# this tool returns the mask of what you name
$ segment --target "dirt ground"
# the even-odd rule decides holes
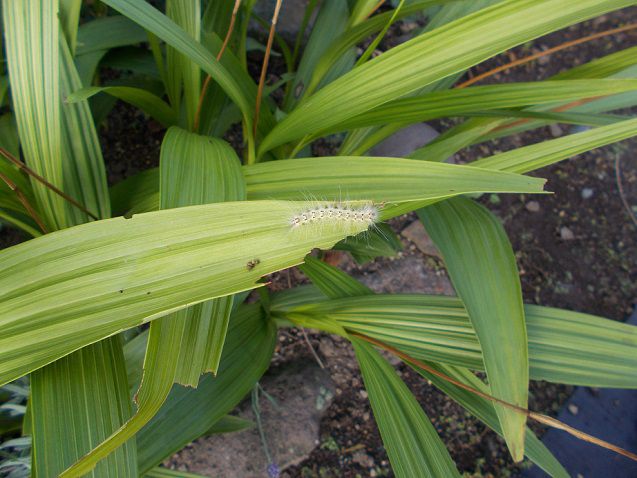
[[[637,225],[631,221],[630,214],[637,212],[637,141],[629,141],[584,154],[534,174],[548,179],[547,188],[554,194],[530,197],[518,195],[489,195],[481,198],[503,221],[517,255],[525,301],[596,314],[622,321],[637,301]],[[334,397],[319,419],[318,442],[306,459],[283,470],[284,477],[342,477],[393,476],[373,418],[351,348],[343,341],[322,334],[308,333],[309,341],[328,371],[335,388]],[[501,439],[405,366],[398,365],[397,369],[431,419],[461,471],[470,476],[518,476],[522,468],[512,463]],[[397,258],[385,259],[360,267],[343,253],[338,264],[377,290],[392,292],[411,291],[452,294],[441,262],[432,250],[425,254],[406,231],[415,219],[413,215],[391,222],[403,242],[404,250]],[[100,131],[110,184],[157,164],[163,130],[130,107],[118,103]],[[534,81],[611,52],[637,44],[637,34],[634,30],[576,47],[492,78],[491,82]],[[590,33],[605,30],[637,19],[637,7],[584,23],[525,45],[473,69],[470,76],[497,65]],[[457,160],[463,162],[569,133],[569,126],[561,126],[530,132],[513,138],[474,147],[459,155]],[[280,331],[274,363],[277,367],[296,361],[315,361],[314,356],[301,332],[294,328]],[[572,387],[532,382],[530,408],[554,415],[572,392]],[[5,227],[0,232],[0,247],[6,247],[25,238]],[[392,28],[387,44],[404,34],[400,25]],[[281,275],[273,283],[274,288],[287,286],[288,275]],[[289,276],[292,284],[305,281],[299,271],[292,271]],[[197,468],[180,461],[195,473]],[[444,129],[449,123],[433,125]]]

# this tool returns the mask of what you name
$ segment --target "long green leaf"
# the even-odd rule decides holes
[[[447,478],[460,476],[445,446],[439,438],[433,425],[407,387],[397,375],[389,363],[384,359],[368,344],[359,339],[351,338],[376,421],[394,472],[397,477],[409,478],[419,476]]]
[[[300,267],[301,271],[311,279],[313,283],[319,287],[324,294],[333,299],[374,294],[373,291],[347,274],[309,255]]]
[[[633,137],[637,135],[637,118],[623,121],[614,124],[536,144],[499,154],[473,162],[473,166],[488,169],[524,173],[544,167],[566,158],[588,151],[595,148]]]
[[[147,41],[147,35],[143,28],[124,16],[118,15],[113,15],[92,20],[81,25],[78,31],[78,41],[76,55],[79,56],[90,53],[106,51],[111,49],[135,44]]]
[[[60,0],[59,6],[60,10],[60,14],[59,16],[61,25],[65,35],[67,44],[69,45],[69,49],[73,54],[76,48],[76,43],[78,31],[78,26],[82,1],[80,0]]]
[[[59,188],[64,188],[62,157],[63,145],[60,124],[60,107],[59,30],[57,2],[15,1],[3,0],[3,14],[6,50],[14,111],[26,164],[37,173]],[[51,229],[67,227],[65,203],[62,198],[40,183],[32,181],[35,196],[44,220]]]
[[[492,394],[498,398],[523,408],[528,407],[528,392],[529,368],[526,325],[520,280],[514,253],[504,230],[498,219],[487,209],[467,198],[453,198],[419,210],[418,215],[441,253],[454,288],[465,305],[479,341]],[[514,460],[519,461],[523,460],[526,416],[499,405],[495,405],[506,442]]]
[[[159,97],[144,89],[125,86],[110,86],[106,87],[87,87],[74,92],[68,96],[67,102],[72,103],[79,101],[85,100],[99,93],[106,93],[133,105],[137,107],[165,126],[172,126],[178,124],[178,118],[173,109]]]
[[[612,10],[633,4],[633,0],[584,0],[566,4],[561,0],[507,0],[419,36],[391,50],[333,82],[309,98],[278,125],[262,143],[260,149],[261,154],[281,144],[330,127],[391,100],[398,98],[486,59],[504,50],[552,31]]]
[[[129,397],[120,337],[114,337],[83,349],[32,374],[31,383],[32,391],[30,405],[33,415],[33,472],[39,476],[58,476],[63,470],[105,439],[111,430],[115,429],[131,415],[131,404],[128,400],[122,401],[121,397]],[[129,443],[102,462],[90,476],[97,478],[103,476],[134,477],[138,475],[135,443]],[[77,401],[86,399],[94,401],[89,406]],[[74,413],[75,409],[85,413]]]
[[[363,157],[323,157],[297,159],[289,161],[274,161],[243,167],[243,173],[246,179],[248,199],[290,199],[343,200],[370,199],[379,203],[398,203],[415,200],[424,201],[475,192],[541,192],[540,180],[535,178],[488,173],[484,170],[455,165],[441,164],[397,158]],[[156,171],[130,178],[114,188],[116,195],[122,197],[116,201],[120,214],[132,206],[137,211],[144,212],[158,209],[158,176]],[[407,202],[409,211],[420,207]]]
[[[64,191],[76,199],[85,207],[99,218],[105,218],[110,217],[110,202],[107,185],[105,168],[98,136],[91,112],[87,101],[79,101],[73,104],[62,103],[61,114],[65,158],[63,166],[64,184]],[[61,38],[60,51],[60,68],[61,98],[67,97],[74,91],[83,87],[65,42]],[[86,222],[90,219],[85,213],[72,206],[67,206],[70,215],[74,216],[73,224]]]
[[[370,336],[394,346],[419,359],[450,364],[477,370],[484,370],[484,364],[478,340],[462,302],[456,297],[417,295],[381,295],[317,302],[317,297],[306,292],[300,300],[288,300],[289,306],[282,304],[273,305],[273,314],[302,325],[309,319],[315,327],[334,329],[330,324]],[[529,349],[530,379],[594,387],[637,388],[637,327],[586,314],[545,307],[526,305],[525,311]]]
[[[345,228],[335,224],[328,224],[315,234],[292,228],[290,222],[293,215],[308,208],[305,202],[251,201],[188,207],[95,222],[50,234],[4,250],[0,254],[0,326],[3,332],[0,342],[0,381],[4,383],[88,344],[180,308],[256,287],[256,280],[263,275],[298,264],[312,248],[328,248],[349,234],[354,234],[367,228],[366,223]],[[253,268],[247,265],[258,260]]]
[[[197,64],[193,62],[187,57],[169,45],[166,51],[166,89],[172,105],[179,111],[181,103],[182,88],[183,86],[183,101],[185,113],[185,124],[192,129],[197,108],[201,85],[201,72]],[[166,0],[166,15],[187,32],[196,42],[200,42],[201,26],[201,0]]]
[[[426,94],[392,101],[349,120],[338,127],[345,129],[395,122],[415,123],[442,117],[459,115],[460,116],[475,112],[484,112],[488,115],[488,110],[518,107],[546,103],[553,103],[561,100],[565,101],[613,94],[637,89],[637,80],[623,79],[600,79],[598,80],[572,80],[501,84],[431,92]]]
[[[176,128],[168,131],[163,143],[160,162],[161,178],[160,205],[161,209],[229,201],[241,201],[246,199],[246,188],[239,159],[233,149],[224,141],[189,133]],[[183,324],[182,351],[176,361],[178,365],[175,379],[180,383],[196,387],[200,375],[206,372],[217,372],[233,302],[232,295],[199,304],[183,311],[178,312],[161,320],[175,320]],[[153,322],[151,329],[161,322]]]
[[[398,203],[406,201],[448,197],[473,191],[490,191],[501,190],[505,192],[527,189],[538,193],[541,181],[530,177],[494,175],[483,170],[463,166],[433,163],[397,158],[363,157],[322,157],[270,162],[244,167],[249,199],[262,199],[274,197],[282,199],[297,199],[305,197],[313,197],[319,200],[360,199],[364,198],[379,202]]]

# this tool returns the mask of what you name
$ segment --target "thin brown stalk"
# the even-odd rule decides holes
[[[535,60],[542,57],[547,56],[564,49],[600,38],[612,35],[637,28],[637,22],[624,26],[600,32],[563,43],[554,47],[532,55],[524,57],[506,64],[492,69],[457,85],[456,88],[464,88],[494,75],[498,73]]]
[[[272,19],[264,58],[262,66],[256,99],[254,123],[253,126],[253,136],[256,138],[258,124],[260,112],[261,102],[270,55],[276,30],[276,27],[280,10],[282,4],[282,0],[277,0]]]
[[[0,173],[0,179],[5,182],[10,189],[14,192],[23,206],[24,206],[28,213],[40,228],[44,234],[49,233],[44,223],[39,216],[35,210],[31,205],[26,197],[13,181],[8,178],[4,174]]]
[[[237,13],[241,3],[241,0],[235,0],[235,2],[232,13],[228,29],[222,45],[216,57],[216,61],[220,61],[226,49],[233,32]],[[200,120],[201,109],[207,90],[212,79],[211,75],[207,75],[207,76],[202,87],[194,120],[194,127],[195,131],[198,131]]]
[[[615,171],[616,181],[621,201],[629,216],[635,225],[637,227],[637,218],[626,198],[625,195],[622,184],[621,169],[621,163],[620,165],[621,158],[621,154],[616,154],[615,163]]]
[[[319,365],[321,369],[325,369],[325,366],[320,358],[317,353],[310,341],[306,331],[304,328],[301,328],[301,331],[304,337],[305,342],[317,363]]]
[[[369,11],[366,18],[368,18],[374,14],[385,2],[387,0],[379,0],[375,6]]]
[[[586,442],[592,443],[615,452],[632,460],[637,461],[637,454],[631,452],[623,449],[617,446],[580,431],[558,420],[548,416],[531,411],[527,409],[510,403],[490,395],[465,384],[447,375],[436,370],[428,365],[389,345],[381,341],[357,332],[350,332],[350,334],[388,351],[400,358],[404,361],[424,370],[456,386],[472,393],[480,397],[508,408],[523,414],[527,417],[550,427],[562,430]]]
[[[5,149],[0,146],[0,155],[4,156],[8,160],[29,175],[42,184],[85,213],[95,220],[100,220],[97,216],[89,211],[87,208],[65,193],[29,168]]]

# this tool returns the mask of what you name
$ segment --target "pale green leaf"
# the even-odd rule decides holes
[[[308,202],[250,201],[188,207],[94,222],[50,234],[4,250],[0,254],[0,326],[3,332],[0,342],[0,378],[4,383],[95,341],[190,305],[257,287],[256,280],[265,274],[296,265],[312,248],[328,248],[344,237],[367,229],[365,224],[345,228],[339,224],[329,224],[311,233],[290,226],[292,215],[308,208]],[[255,267],[248,267],[248,262],[257,260]]]
[[[99,443],[131,415],[131,403],[127,400],[128,390],[120,337],[112,337],[63,358],[31,375],[31,397],[30,406],[32,418],[33,451],[33,472],[39,476],[56,476]],[[104,476],[137,477],[136,447],[134,442],[130,442],[103,461],[89,476],[97,478]]]
[[[500,222],[489,210],[467,198],[453,198],[419,210],[418,215],[441,253],[454,288],[464,303],[480,344],[492,395],[522,408],[528,408],[528,394],[529,368],[526,327],[521,286],[515,256],[505,231]],[[505,439],[514,461],[523,460],[526,416],[500,405],[495,405]]]
[[[302,272],[326,295],[331,298],[342,298],[354,296],[368,295],[373,293],[370,289],[347,274],[332,266],[311,256],[307,256],[303,265],[299,266]]]
[[[339,126],[338,128],[347,129],[393,122],[415,123],[448,116],[461,116],[477,112],[488,114],[491,109],[511,108],[546,103],[553,103],[560,100],[566,101],[613,94],[637,89],[637,80],[623,79],[600,79],[596,80],[571,80],[524,83],[512,83],[497,85],[477,86],[468,88],[436,91],[417,96],[392,101],[349,120]]]
[[[247,185],[248,199],[292,199],[299,200],[308,199],[337,201],[344,200],[370,199],[378,203],[406,203],[406,212],[422,206],[413,206],[410,201],[431,201],[456,195],[475,192],[541,192],[541,180],[535,178],[496,174],[480,169],[457,165],[441,164],[397,158],[365,157],[322,157],[296,159],[288,161],[274,161],[242,167]],[[158,180],[156,171],[130,178],[113,188],[114,195],[122,198],[117,200],[117,208],[120,214],[130,208],[141,213],[158,209]],[[385,213],[392,211],[392,207],[386,207]]]
[[[49,0],[43,2],[28,0],[18,2],[3,0],[3,14],[6,52],[14,112],[26,163],[34,171],[59,188],[64,189],[62,156],[63,152],[60,106],[59,29],[57,2]],[[68,226],[64,200],[42,184],[32,181],[33,188],[39,210],[46,224],[53,230]]]

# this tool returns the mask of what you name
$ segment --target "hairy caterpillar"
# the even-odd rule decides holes
[[[306,231],[312,230],[316,227],[320,229],[327,228],[334,228],[340,230],[349,235],[364,231],[375,224],[379,219],[379,208],[374,205],[370,202],[359,202],[355,203],[343,202],[318,202],[318,203],[298,212],[293,213],[290,219],[290,225],[293,230]]]

